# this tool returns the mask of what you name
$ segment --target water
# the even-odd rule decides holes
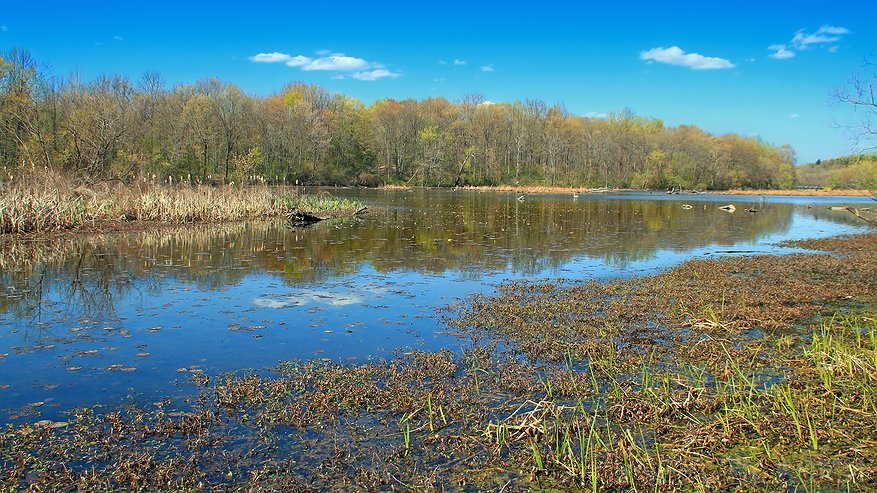
[[[394,357],[399,351],[459,349],[464,342],[446,329],[437,310],[477,292],[490,293],[500,281],[512,279],[598,280],[651,274],[694,257],[793,252],[776,244],[791,239],[824,237],[863,231],[862,225],[848,213],[828,210],[831,205],[863,202],[867,199],[688,196],[637,194],[586,196],[527,196],[521,202],[512,194],[418,190],[409,191],[333,190],[335,194],[356,197],[368,204],[372,212],[365,219],[323,223],[306,230],[291,231],[279,223],[263,222],[161,229],[138,233],[84,236],[35,242],[5,242],[0,250],[0,355],[0,422],[15,423],[61,418],[73,406],[101,404],[112,407],[129,402],[148,403],[166,397],[179,400],[195,392],[187,380],[194,374],[216,375],[222,372],[264,368],[289,359],[325,358],[345,362]],[[730,215],[717,207],[734,202],[738,211]]]

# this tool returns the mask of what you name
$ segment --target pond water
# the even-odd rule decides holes
[[[177,400],[193,394],[192,375],[265,368],[281,360],[323,358],[341,362],[360,362],[413,350],[459,349],[464,342],[442,325],[439,309],[475,293],[489,293],[504,279],[600,280],[650,274],[695,257],[794,252],[776,244],[785,240],[822,237],[858,232],[864,229],[849,213],[828,210],[831,205],[865,203],[861,198],[728,197],[705,195],[628,194],[583,196],[553,195],[538,196],[437,190],[388,191],[338,189],[333,194],[359,198],[371,208],[366,218],[321,224],[295,232],[276,222],[206,225],[121,234],[87,235],[39,241],[8,240],[0,244],[0,423],[17,423],[61,418],[74,406],[102,404],[111,408],[128,402],[147,403],[166,397]],[[729,202],[738,208],[733,214],[718,209]]]

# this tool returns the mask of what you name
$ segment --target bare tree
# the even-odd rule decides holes
[[[867,59],[862,63],[862,67],[851,75],[846,85],[835,88],[831,94],[832,99],[839,104],[852,107],[857,117],[842,126],[848,130],[856,145],[863,150],[872,150],[877,149],[877,143],[872,143],[877,137],[877,63],[872,59]]]

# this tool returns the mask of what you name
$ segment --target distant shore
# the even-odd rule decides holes
[[[497,185],[495,186],[464,186],[459,189],[486,192],[513,192],[523,194],[592,194],[630,192],[651,192],[657,194],[665,194],[666,190],[650,190],[619,188],[556,187],[552,186],[523,186]],[[721,195],[763,195],[786,196],[870,196],[875,195],[875,191],[858,189],[786,189],[768,190],[761,189],[757,190],[680,191],[680,195],[702,194]],[[379,188],[390,190],[397,190],[414,189],[423,187],[399,185],[387,185]]]
[[[710,192],[707,193],[730,195],[770,195],[793,196],[874,196],[877,192],[871,190],[853,189],[828,189],[810,190],[788,189],[786,190],[734,190]]]

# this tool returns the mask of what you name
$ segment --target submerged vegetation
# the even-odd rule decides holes
[[[303,195],[297,189],[289,188],[276,189],[266,186],[236,186],[232,184],[217,187],[191,184],[156,183],[151,180],[138,180],[130,184],[103,184],[90,188],[83,186],[73,187],[62,177],[41,174],[38,179],[24,182],[20,180],[0,183],[0,233],[27,233],[71,229],[103,222],[144,221],[172,224],[230,221],[281,216],[295,210],[304,210],[334,216],[349,215],[362,207],[358,202],[324,195],[318,196]]]
[[[27,51],[15,49],[0,55],[0,157],[3,179],[34,169],[47,169],[92,181],[111,177],[129,181],[144,175],[166,177],[190,176],[198,181],[373,185],[387,184],[452,185],[540,184],[553,186],[710,189],[749,188],[790,188],[795,184],[794,151],[788,146],[779,147],[760,140],[732,134],[715,136],[693,126],[667,127],[660,119],[641,117],[626,109],[598,119],[571,114],[560,104],[550,105],[535,99],[495,104],[474,93],[455,103],[443,98],[380,100],[368,106],[351,97],[330,92],[318,86],[295,83],[268,97],[247,96],[237,85],[211,79],[170,87],[155,73],[148,73],[138,82],[122,76],[102,76],[88,83],[76,78],[65,80],[41,69]]]
[[[461,354],[414,352],[389,362],[343,365],[325,361],[283,363],[268,371],[213,376],[190,371],[201,392],[187,405],[173,405],[168,401],[134,404],[119,410],[78,410],[64,422],[50,421],[7,427],[0,435],[0,480],[6,488],[115,490],[120,489],[166,490],[243,488],[262,489],[411,490],[416,488],[455,490],[694,490],[807,491],[836,490],[869,491],[877,487],[877,279],[876,235],[801,243],[828,252],[692,261],[662,274],[607,283],[563,284],[519,282],[505,285],[496,296],[477,298],[451,310],[447,322],[472,342]]]

